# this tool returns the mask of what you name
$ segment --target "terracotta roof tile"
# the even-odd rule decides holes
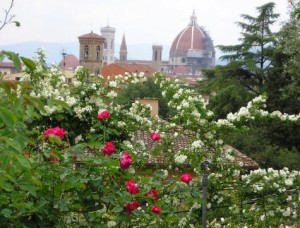
[[[235,155],[234,163],[240,165],[240,162],[244,163],[243,164],[242,168],[249,169],[255,169],[259,168],[259,167],[258,163],[231,146],[227,145],[226,144],[223,148],[224,153],[227,149],[232,149]],[[161,141],[153,141],[150,137],[150,132],[146,131],[138,131],[134,134],[134,138],[136,141],[140,140],[144,142],[147,147],[147,148],[152,149],[157,146],[161,145]],[[172,148],[175,152],[176,151],[186,148],[189,143],[192,132],[185,132],[182,136],[177,138],[173,143]],[[168,161],[167,162],[167,158],[163,153],[162,155],[161,153],[156,156],[151,156],[149,160],[149,164],[156,164],[167,165]],[[174,134],[174,131],[171,131],[170,134]]]
[[[86,39],[98,39],[105,40],[105,38],[104,37],[92,32],[91,33],[85,34],[78,37],[79,39],[83,39],[81,38]]]
[[[131,74],[133,73],[137,73],[144,72],[146,76],[152,75],[157,71],[153,68],[147,65],[143,64],[128,64],[116,63],[112,63],[114,64],[107,65],[103,67],[102,72],[102,76],[106,78],[108,76],[113,76],[121,74],[122,75],[127,72]]]

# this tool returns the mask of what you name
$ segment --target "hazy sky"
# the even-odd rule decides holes
[[[236,43],[239,37],[240,30],[235,23],[241,20],[240,15],[245,14],[256,15],[256,7],[271,1],[265,0],[84,0],[15,0],[15,5],[12,13],[16,15],[15,19],[21,22],[21,27],[18,28],[12,25],[8,25],[2,30],[0,30],[0,45],[29,41],[64,42],[71,42],[78,41],[77,37],[91,31],[100,34],[100,27],[110,26],[116,28],[116,42],[120,44],[123,33],[125,33],[127,44],[151,43],[155,44],[170,45],[178,33],[188,25],[193,9],[195,10],[198,20],[198,24],[205,27],[210,34],[213,40],[215,45],[224,44],[232,44]],[[284,20],[288,18],[287,11],[288,0],[273,0],[276,4],[275,12],[281,14],[280,21]],[[4,9],[8,7],[10,0],[0,0],[0,18],[2,19],[4,15]]]

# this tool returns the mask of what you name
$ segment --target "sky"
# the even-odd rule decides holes
[[[78,36],[91,32],[100,34],[100,27],[110,26],[116,28],[116,43],[121,43],[122,36],[125,34],[127,44],[137,44],[148,43],[172,46],[171,45],[177,34],[188,25],[193,10],[195,10],[199,25],[204,26],[211,36],[215,45],[224,45],[237,44],[241,29],[234,23],[241,20],[240,14],[256,15],[256,7],[271,1],[266,0],[84,0],[15,0],[15,4],[12,10],[16,20],[22,24],[19,28],[9,24],[0,31],[0,45],[12,44],[29,41],[56,42],[78,42]],[[279,21],[285,21],[288,17],[288,0],[273,0],[276,5],[275,12],[281,14]],[[0,21],[4,16],[4,11],[9,5],[11,0],[1,0],[0,7]],[[278,29],[279,25],[277,24],[274,29]]]

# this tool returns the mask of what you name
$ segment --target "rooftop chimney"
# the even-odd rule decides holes
[[[136,98],[135,101],[145,105],[147,105],[147,104],[151,106],[152,107],[151,111],[151,115],[152,117],[156,117],[158,116],[159,108],[159,103],[158,99],[152,98]]]

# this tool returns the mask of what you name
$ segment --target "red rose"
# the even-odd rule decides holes
[[[28,152],[23,154],[25,155],[24,156],[29,158],[30,157],[30,153]]]
[[[153,141],[157,141],[160,140],[160,135],[157,133],[150,133],[150,136]]]
[[[50,152],[50,157],[48,159],[49,162],[60,162],[60,160],[56,157],[52,156],[56,154],[54,152]]]
[[[157,206],[153,206],[151,211],[154,213],[159,214],[161,213],[161,208]]]
[[[116,149],[113,143],[111,142],[110,142],[106,143],[106,144],[102,150],[103,153],[108,155],[109,156],[110,156],[114,153]]]
[[[130,165],[131,165],[133,160],[131,155],[126,152],[123,152],[120,159],[119,158],[120,165],[124,170],[128,169]]]
[[[151,196],[155,198],[157,201],[159,198],[159,196],[155,189],[153,189],[149,191],[146,195]]]
[[[110,117],[110,113],[107,111],[102,111],[99,115],[98,113],[97,119],[103,120],[106,119]]]
[[[191,175],[186,173],[186,174],[181,175],[180,178],[182,182],[189,183],[192,179]]]
[[[49,128],[44,132],[45,138],[46,139],[48,139],[50,134],[56,135],[58,137],[62,139],[67,132],[63,130],[65,129],[62,128],[57,127],[53,128]]]
[[[134,194],[136,194],[140,192],[140,191],[136,183],[131,179],[127,182],[126,187],[129,193]]]
[[[126,205],[126,211],[129,216],[132,212],[133,211],[139,207],[139,204],[136,200],[135,202],[129,203]]]

